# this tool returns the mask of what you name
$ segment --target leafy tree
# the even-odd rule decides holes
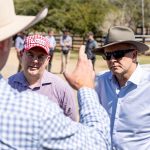
[[[120,20],[120,24],[126,24],[132,28],[134,29],[138,26],[142,26],[142,0],[134,0],[130,1],[128,0],[113,0],[113,1],[111,0],[113,6],[114,5],[116,7],[116,11],[119,12],[118,19]],[[144,11],[145,17],[144,15],[145,20],[145,24],[146,26],[150,26],[150,15],[149,11],[150,9],[150,5],[149,0],[145,0],[144,3],[145,3],[144,7]]]
[[[93,31],[95,34],[100,35],[107,30],[110,25],[125,25],[130,27],[134,29],[138,26],[142,26],[142,19],[141,0],[130,0],[132,1],[126,0],[14,0],[15,2],[16,11],[18,14],[29,15],[36,15],[38,11],[39,11],[46,5],[48,6],[49,10],[47,17],[36,25],[29,29],[31,31],[43,31],[48,32],[46,31],[50,28],[55,28],[58,32],[62,30],[63,28],[67,28],[74,34],[86,35],[84,34],[89,31]],[[145,25],[146,27],[150,27],[150,15],[149,11],[150,9],[150,5],[149,0],[144,0],[145,6],[144,5],[145,19]]]
[[[108,12],[107,8],[109,8],[109,4],[107,0],[79,0],[29,0],[25,0],[19,1],[21,0],[15,0],[15,4],[17,13],[27,15],[35,15],[40,9],[46,5],[49,7],[49,11],[47,17],[42,21],[36,25],[31,29],[29,30],[34,30],[47,31],[49,27],[55,28],[59,31],[60,31],[64,28],[66,28],[70,29],[72,33],[84,34],[88,31],[92,31],[96,33],[101,33],[101,25],[103,24],[105,17]]]

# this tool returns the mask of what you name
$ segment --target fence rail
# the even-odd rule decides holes
[[[79,50],[79,47],[84,44],[85,44],[87,39],[86,39],[83,37],[77,35],[73,35],[75,36],[72,36],[72,44],[73,42],[72,49],[75,50]],[[150,35],[135,35],[136,42],[137,41],[142,42],[146,44],[150,47]],[[104,36],[96,36],[95,39],[97,42],[99,47],[100,47],[104,45],[104,42],[106,37]],[[56,49],[60,49],[60,36],[62,35],[55,35],[56,41],[57,42]]]

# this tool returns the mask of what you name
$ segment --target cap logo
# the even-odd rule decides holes
[[[31,39],[30,43],[33,44],[38,43],[36,44],[44,45],[45,47],[46,43],[46,42],[41,39]]]
[[[31,48],[35,47],[39,47],[44,49],[47,54],[49,54],[49,49],[50,45],[48,39],[47,38],[42,36],[43,35],[34,34],[36,35],[27,36],[25,40],[24,47],[25,52],[27,50],[33,49]]]

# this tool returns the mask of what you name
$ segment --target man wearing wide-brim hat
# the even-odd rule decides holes
[[[110,28],[108,32],[104,46],[96,49],[104,59],[107,63],[108,67],[110,71],[102,72],[97,75],[96,80],[96,90],[99,96],[100,103],[104,106],[108,113],[110,117],[111,123],[111,131],[113,146],[114,149],[119,150],[143,150],[150,149],[150,93],[149,95],[150,87],[150,72],[148,72],[141,67],[137,60],[137,56],[138,52],[142,52],[148,50],[148,46],[142,43],[135,41],[135,37],[133,32],[130,28],[126,27],[119,26],[115,26]]]

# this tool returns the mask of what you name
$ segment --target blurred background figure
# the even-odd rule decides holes
[[[87,54],[88,60],[89,58],[92,62],[93,66],[94,69],[95,60],[96,62],[96,57],[94,53],[93,54],[93,49],[97,48],[98,47],[97,42],[94,38],[94,36],[93,31],[92,33],[91,31],[87,33],[87,39],[88,37],[86,44],[86,48],[85,53]]]
[[[20,60],[21,62],[20,57],[21,51],[23,50],[24,46],[25,33],[22,31],[23,32],[19,32],[16,36],[15,41],[15,48],[17,53],[17,57],[19,61],[18,72],[21,70],[21,64]]]
[[[60,73],[63,73],[64,72],[66,68],[68,63],[69,63],[70,53],[70,51],[72,47],[72,38],[69,34],[69,31],[66,29],[64,29],[63,32],[63,34],[60,38],[61,53],[61,69]]]
[[[56,45],[56,41],[54,36],[54,32],[53,29],[49,29],[47,38],[48,38],[50,44],[50,48],[49,53],[51,58],[50,58],[48,66],[48,70],[50,73],[52,66],[52,62],[54,54],[54,52]]]
[[[42,32],[41,33],[42,36],[46,36],[46,32],[44,31]],[[37,32],[36,34],[38,34]]]

